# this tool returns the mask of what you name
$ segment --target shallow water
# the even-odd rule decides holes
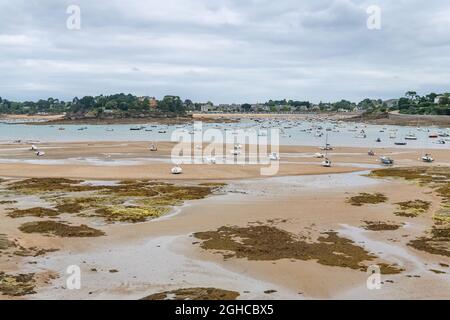
[[[236,137],[233,132],[240,129],[262,131],[268,130],[268,139],[270,143],[270,128],[276,128],[281,130],[280,139],[280,145],[294,145],[321,146],[325,144],[326,135],[328,134],[328,143],[336,146],[359,147],[373,148],[378,147],[419,148],[436,148],[443,149],[450,148],[450,137],[434,139],[428,138],[429,133],[450,133],[449,129],[441,129],[434,127],[424,127],[419,130],[415,127],[370,125],[350,123],[343,123],[336,126],[332,122],[324,122],[292,121],[288,123],[269,121],[259,123],[252,120],[246,120],[239,123],[228,124],[220,123],[206,123],[202,124],[203,131],[209,129],[220,129],[224,136],[228,136],[227,141],[232,143]],[[134,125],[126,124],[104,125],[33,125],[0,123],[0,141],[7,142],[18,140],[34,142],[59,142],[82,141],[171,141],[172,131],[177,130],[183,130],[187,133],[193,129],[193,125],[187,124],[180,129],[180,125],[158,125],[157,127],[145,126],[153,131],[137,130],[130,130]],[[395,141],[405,141],[404,137],[411,132],[417,136],[418,140],[408,140],[406,146],[394,146]],[[368,138],[358,138],[354,137],[363,129]],[[395,131],[398,138],[390,139],[388,135]],[[440,139],[448,139],[446,144],[437,144]],[[323,134],[320,138],[314,134],[320,130]],[[166,133],[159,133],[159,129],[167,131]],[[375,142],[377,138],[381,138],[381,142]],[[86,127],[86,130],[77,130],[82,127]],[[335,131],[324,131],[328,128]],[[58,130],[62,127],[66,130]]]

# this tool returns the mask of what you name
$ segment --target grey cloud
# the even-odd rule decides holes
[[[90,94],[125,92],[161,96],[165,94],[176,94],[196,100],[222,102],[262,101],[273,98],[309,99],[313,101],[344,99],[358,100],[367,97],[395,98],[410,88],[419,91],[449,91],[450,75],[450,37],[450,5],[444,0],[427,1],[426,5],[420,0],[312,0],[308,1],[288,0],[225,0],[221,1],[181,0],[152,1],[140,0],[59,1],[55,0],[0,1],[0,96],[12,99],[36,99],[51,96],[65,99]],[[71,4],[79,4],[82,15],[82,28],[78,32],[66,29],[66,7]],[[366,28],[366,7],[376,4],[382,8],[382,30],[370,31]]]

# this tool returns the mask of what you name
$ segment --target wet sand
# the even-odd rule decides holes
[[[78,224],[87,224],[105,232],[108,236],[95,238],[63,238],[21,233],[17,228],[23,223],[37,219],[29,217],[14,219],[5,216],[6,205],[0,206],[1,232],[15,238],[25,247],[35,246],[47,249],[55,248],[59,250],[39,257],[0,257],[0,270],[7,272],[31,272],[44,275],[58,275],[56,279],[43,278],[37,288],[37,294],[20,297],[27,299],[55,298],[66,299],[137,299],[153,293],[181,288],[198,287],[212,287],[238,291],[241,299],[337,299],[450,299],[450,268],[442,267],[439,263],[450,264],[450,258],[416,250],[407,245],[408,241],[421,235],[433,225],[431,217],[439,207],[440,200],[430,189],[402,181],[384,180],[365,177],[366,169],[378,166],[376,160],[366,155],[366,150],[355,148],[338,148],[333,151],[334,168],[320,168],[320,160],[312,157],[317,147],[281,147],[281,167],[277,177],[260,177],[259,166],[239,165],[185,165],[185,172],[177,178],[187,183],[215,180],[227,183],[223,193],[199,200],[187,201],[181,206],[177,206],[167,215],[147,222],[132,224],[128,223],[106,224],[97,219],[65,215],[62,219]],[[224,260],[222,254],[202,249],[199,240],[191,235],[196,232],[215,230],[225,225],[246,227],[251,223],[268,221],[276,227],[298,235],[316,235],[332,229],[388,263],[396,263],[406,270],[398,274],[382,276],[382,290],[368,290],[366,286],[367,273],[343,267],[321,265],[312,259],[307,261],[288,259],[265,261],[232,258]],[[95,158],[104,160],[107,153],[118,163],[109,166],[86,164],[38,164],[24,162],[33,159],[26,146],[2,145],[2,158],[16,159],[21,162],[0,164],[0,177],[62,177],[112,180],[123,179],[174,179],[170,174],[159,172],[169,170],[168,155],[172,145],[168,143],[160,143],[158,154],[148,157],[148,143],[111,143],[43,144],[48,155],[45,160],[67,160],[73,158]],[[394,215],[395,203],[419,198],[433,203],[429,211],[415,218],[407,218]],[[359,207],[348,204],[347,198],[361,192],[381,192],[388,197],[388,202]],[[421,164],[417,159],[420,152],[415,150],[385,149],[376,152],[395,156],[398,164],[405,166]],[[66,267],[72,264],[80,265],[82,272],[82,290],[65,289]],[[364,221],[387,221],[403,225],[397,231],[369,231],[362,228]],[[437,150],[432,154],[437,158],[435,165],[450,163],[450,156],[448,150]],[[145,164],[123,165],[121,161],[127,161],[139,159]],[[27,198],[27,206],[39,206],[39,200]],[[437,274],[429,269],[443,270],[444,274]],[[269,295],[266,290],[277,290]],[[0,299],[12,298],[0,295]]]
[[[170,156],[174,143],[166,142],[158,143],[158,152],[149,152],[149,142],[78,142],[76,143],[49,143],[37,144],[38,148],[47,154],[43,157],[36,157],[34,153],[29,150],[30,143],[0,145],[0,176],[13,177],[59,177],[93,179],[174,179],[178,180],[225,179],[244,179],[261,177],[261,168],[267,168],[271,164],[246,164],[242,163],[209,165],[203,164],[183,164],[184,171],[182,175],[171,175],[170,170],[174,164],[171,160]],[[423,165],[419,160],[422,150],[386,148],[374,149],[376,156],[368,156],[366,149],[360,148],[337,147],[328,154],[333,163],[333,167],[325,168],[321,166],[322,159],[315,158],[314,153],[321,152],[318,147],[292,146],[280,146],[280,151],[281,160],[276,175],[283,176],[351,172],[380,166],[378,155],[385,155],[393,157],[398,165]],[[450,152],[446,150],[433,150],[433,155],[437,161],[433,165],[444,165],[450,163]],[[219,154],[215,156],[219,162],[223,154]],[[228,161],[233,157],[227,154]]]

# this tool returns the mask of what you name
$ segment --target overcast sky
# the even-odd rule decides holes
[[[66,99],[79,96],[117,93],[121,92],[160,97],[167,94],[174,94],[197,101],[211,100],[216,103],[253,102],[284,98],[317,102],[345,99],[356,101],[365,98],[387,98],[398,97],[408,90],[415,90],[421,93],[450,91],[450,0],[249,0],[94,0],[0,0],[0,97],[21,100],[52,97]],[[66,27],[67,7],[73,4],[81,8],[81,30],[70,30]],[[381,7],[381,30],[368,30],[366,23],[368,16],[366,10],[371,4]]]

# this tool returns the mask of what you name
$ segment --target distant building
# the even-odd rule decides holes
[[[442,95],[438,95],[440,96],[436,96],[434,100],[435,105],[436,104],[440,104],[441,100],[442,99],[446,97]]]
[[[150,104],[149,102],[150,108],[155,109],[157,108],[158,104],[158,102],[155,97],[151,97],[150,100]]]
[[[397,106],[398,104],[398,99],[390,99],[388,100],[387,100],[383,102],[386,106],[388,108],[392,108]]]

